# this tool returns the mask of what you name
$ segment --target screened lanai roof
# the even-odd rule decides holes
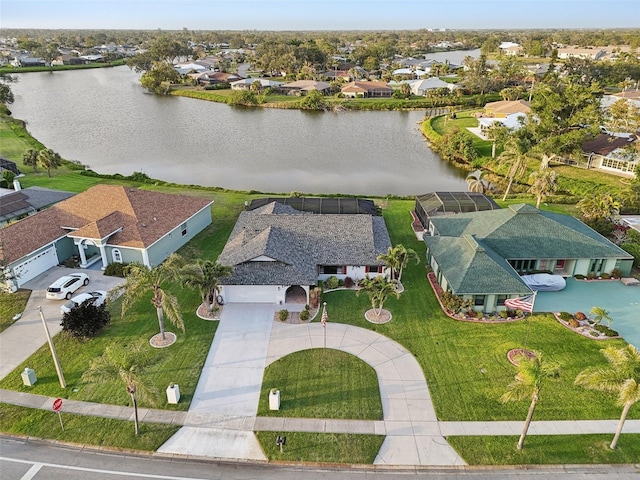
[[[372,200],[355,198],[335,198],[313,197],[271,197],[252,200],[246,210],[252,210],[259,208],[272,202],[276,202],[290,206],[299,211],[321,214],[360,214],[379,215],[374,203]]]
[[[493,199],[482,193],[470,192],[432,192],[427,194],[416,197],[416,202],[420,204],[427,215],[438,215],[456,213],[462,213],[498,209],[500,208]]]

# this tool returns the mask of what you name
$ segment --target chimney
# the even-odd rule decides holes
[[[15,191],[20,191],[21,189],[21,185],[19,181],[20,180],[14,179],[13,182],[13,187]]]

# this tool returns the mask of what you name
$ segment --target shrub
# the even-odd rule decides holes
[[[611,275],[608,273],[603,272],[600,276],[602,277],[600,278],[607,280],[611,278]]]
[[[573,328],[577,328],[581,325],[580,324],[575,318],[570,318],[568,321],[569,326],[570,326]]]
[[[72,336],[76,338],[91,338],[96,336],[110,321],[110,314],[106,309],[105,303],[98,307],[88,302],[84,302],[63,315],[61,324],[63,331],[67,332]]]
[[[560,319],[566,322],[567,322],[574,318],[573,317],[570,313],[566,312],[560,312],[558,316],[560,317]]]
[[[593,272],[591,272],[587,274],[587,279],[592,280],[596,278],[596,274]]]
[[[504,311],[500,311],[499,314],[500,318],[504,319],[508,318],[508,314],[507,310],[502,310]]]
[[[309,305],[306,305],[304,309],[299,313],[299,319],[302,321],[306,321],[310,318]]]
[[[445,309],[454,313],[458,312],[462,308],[464,303],[463,298],[448,291],[442,294],[441,299],[443,305]]]
[[[287,309],[283,309],[278,312],[278,319],[281,321],[285,321],[288,319],[289,315],[289,311]]]
[[[620,269],[613,269],[611,273],[611,277],[614,278],[620,278],[622,275],[622,273]]]
[[[319,301],[321,293],[321,288],[312,288],[309,293],[311,306],[315,308],[317,308],[319,304]]]
[[[585,277],[585,276],[581,274],[578,274],[574,275],[574,278],[579,280],[583,280]]]
[[[324,282],[325,284],[325,288],[330,290],[338,288],[339,284],[339,279],[335,276],[331,276]]]
[[[599,332],[609,337],[615,337],[619,335],[618,332],[610,328],[605,325],[599,324],[597,324],[592,327]]]
[[[344,287],[347,288],[353,288],[354,286],[354,282],[352,278],[350,277],[346,277],[344,280]]]
[[[106,266],[104,271],[104,275],[118,277],[123,278],[126,276],[127,268],[130,264],[120,263],[112,263]]]
[[[338,287],[343,287],[344,285],[344,280],[340,279],[338,281]]]
[[[586,315],[582,312],[577,312],[574,314],[574,318],[579,321],[583,321],[587,319]]]

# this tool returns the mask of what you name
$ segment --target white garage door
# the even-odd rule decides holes
[[[18,287],[21,287],[25,283],[58,264],[58,259],[55,248],[53,247],[43,251],[20,264],[14,267],[14,272],[17,276]]]
[[[276,303],[276,286],[254,286],[224,285],[224,303]]]

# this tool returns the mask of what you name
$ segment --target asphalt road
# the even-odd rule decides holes
[[[170,480],[209,480],[213,479],[236,480],[326,480],[397,480],[409,478],[458,479],[469,478],[498,480],[531,478],[542,479],[556,479],[560,477],[575,479],[607,479],[638,480],[640,476],[640,465],[606,466],[583,466],[475,468],[471,467],[444,469],[440,468],[420,469],[349,468],[345,469],[311,466],[253,464],[249,463],[226,463],[161,457],[152,455],[135,455],[59,445],[52,442],[21,439],[0,436],[0,480],[127,480],[131,479]]]

